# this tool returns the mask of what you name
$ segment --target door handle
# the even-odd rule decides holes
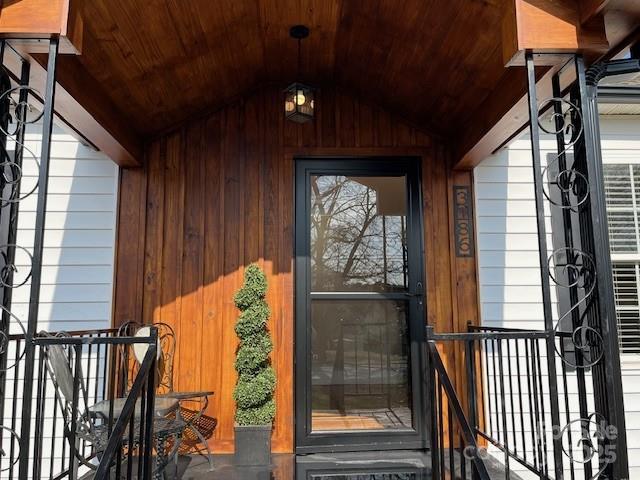
[[[415,292],[407,292],[406,295],[411,298],[417,297],[419,305],[422,305],[423,301],[424,294],[423,290],[423,286],[422,282],[417,282],[416,285]]]

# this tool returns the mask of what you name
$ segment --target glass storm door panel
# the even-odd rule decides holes
[[[407,448],[424,446],[421,353],[424,320],[418,162],[412,159],[332,160],[297,160],[296,223],[296,430],[298,451],[320,451],[324,449]]]

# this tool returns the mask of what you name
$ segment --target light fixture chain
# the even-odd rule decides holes
[[[300,78],[301,68],[301,43],[302,39],[300,38],[298,38],[298,58],[297,73],[297,77]]]

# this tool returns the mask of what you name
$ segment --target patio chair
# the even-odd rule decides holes
[[[80,365],[76,367],[75,377],[71,367],[72,365],[63,345],[44,346],[43,351],[47,372],[55,389],[57,399],[64,421],[64,435],[69,444],[72,461],[90,469],[88,474],[83,475],[83,478],[92,478],[98,466],[92,459],[100,459],[109,441],[110,424],[115,424],[116,418],[109,418],[108,405],[123,399],[104,400],[95,405],[87,405],[87,385]],[[156,454],[156,464],[153,477],[158,480],[163,477],[164,471],[171,460],[177,457],[179,441],[186,424],[179,417],[169,418],[157,415],[156,411],[153,427],[153,443]],[[135,447],[140,441],[138,434],[139,428],[135,427],[132,437],[127,431],[123,436],[122,445]],[[85,457],[85,449],[80,446],[81,440],[91,445],[91,454]],[[68,337],[63,333],[52,335],[41,331],[40,335],[54,337]],[[74,418],[76,425],[75,432],[70,431]],[[74,384],[77,389],[74,402]],[[135,418],[135,424],[139,425],[140,420]],[[117,413],[117,409],[111,408],[111,412]],[[133,445],[129,444],[133,437]]]
[[[145,325],[131,321],[122,325],[119,330],[119,335],[136,336],[148,336],[151,326],[158,328],[158,339],[160,355],[158,359],[157,377],[156,381],[157,389],[157,399],[176,399],[179,403],[178,415],[185,423],[185,429],[182,436],[182,442],[179,449],[179,453],[187,453],[194,449],[200,455],[205,451],[210,471],[214,470],[213,460],[210,448],[206,440],[212,436],[217,425],[217,420],[205,414],[209,401],[209,397],[213,395],[214,391],[198,391],[178,392],[174,391],[173,374],[174,358],[176,347],[176,339],[175,332],[171,326],[165,323],[159,322],[149,325]],[[132,366],[130,355],[123,359],[123,364],[132,374],[138,368],[146,352],[146,346],[140,345],[135,345],[131,348],[135,362]]]

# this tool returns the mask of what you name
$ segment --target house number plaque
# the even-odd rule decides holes
[[[457,257],[473,257],[474,253],[473,213],[472,205],[471,190],[469,186],[454,186],[453,192],[454,208],[455,242]]]

